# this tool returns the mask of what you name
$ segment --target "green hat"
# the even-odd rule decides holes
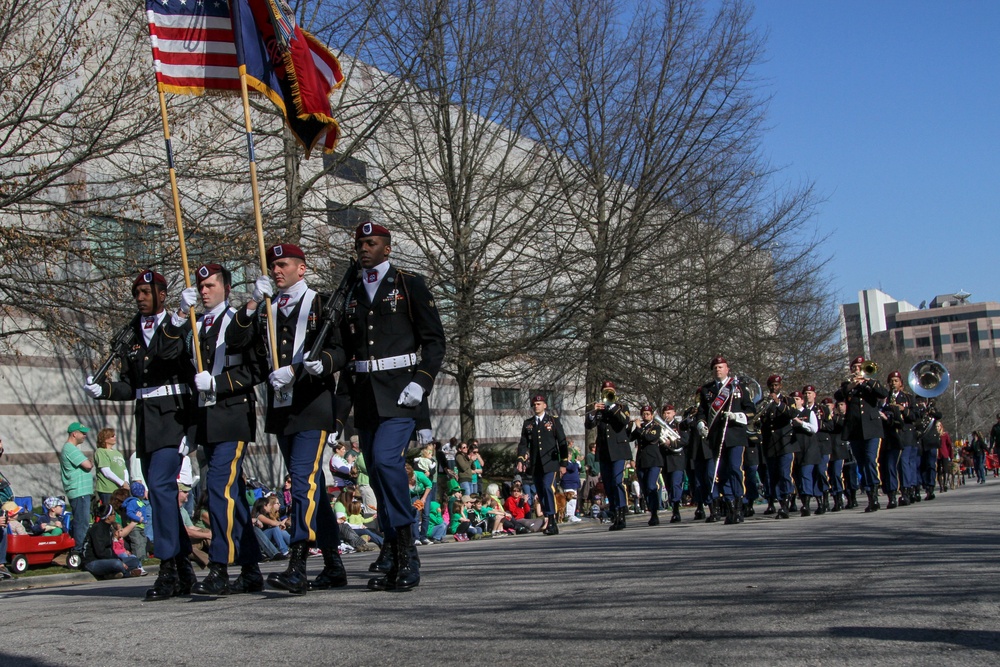
[[[460,485],[455,479],[450,479],[447,490],[448,495],[449,495],[457,491],[463,491]]]
[[[84,434],[88,433],[90,429],[78,422],[72,422],[67,429],[67,433],[73,433],[78,431],[84,433]]]

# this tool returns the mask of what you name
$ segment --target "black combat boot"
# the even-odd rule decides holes
[[[394,558],[393,555],[391,541],[387,538],[385,538],[380,548],[379,554],[375,561],[369,565],[369,572],[387,573],[392,567]]]
[[[744,520],[744,506],[741,499],[737,499],[733,501],[733,524],[742,524]]]
[[[928,486],[930,487],[926,487],[926,495],[924,500],[934,500],[936,497],[933,486]]]
[[[889,491],[887,495],[888,495],[887,509],[893,509],[898,506],[896,496],[896,492]]]
[[[729,500],[723,499],[721,502],[721,509],[725,516],[723,523],[726,525],[731,525],[735,523],[735,516],[734,509],[735,503]]]
[[[177,555],[175,559],[178,581],[174,593],[175,596],[184,596],[191,595],[194,587],[198,582],[192,563],[188,555]]]
[[[407,591],[419,585],[420,581],[419,568],[420,564],[418,552],[413,543],[411,524],[397,529],[396,566],[396,575],[395,584],[391,590],[400,591]],[[551,525],[555,525],[553,516]]]
[[[922,500],[920,492],[920,486],[911,487],[911,496],[910,498],[911,504],[918,503]]]
[[[833,512],[838,512],[842,511],[843,507],[843,495],[839,492],[834,495],[834,501],[833,506],[830,511]]]
[[[681,518],[679,509],[680,507],[680,502],[676,501],[672,503],[672,515],[669,523],[677,523],[681,522]]]
[[[857,496],[857,490],[855,489],[849,492],[848,502],[846,506],[847,509],[853,509],[858,507]]]
[[[789,506],[788,508],[790,512],[798,511],[797,502],[797,494],[792,494],[789,499]]]
[[[811,496],[803,496],[802,498],[803,504],[800,512],[800,516],[805,517],[811,516],[810,506]]]
[[[191,593],[196,595],[223,596],[229,595],[229,580],[227,564],[210,562],[208,575],[201,581],[193,585]]]
[[[348,582],[346,571],[340,556],[339,551],[336,547],[321,548],[321,551],[324,563],[324,567],[314,580],[310,581],[308,586],[310,591],[321,590],[327,590],[333,588],[338,588],[346,586]]]
[[[619,527],[618,530],[624,530],[626,527],[626,519],[628,512],[627,508],[622,507],[618,511],[618,523]]]
[[[754,502],[747,502],[743,507],[743,517],[753,517],[755,514]]]
[[[305,595],[309,588],[309,584],[306,572],[306,561],[308,554],[308,542],[302,541],[291,544],[290,549],[290,554],[287,569],[281,573],[271,573],[266,580],[269,586],[297,595]]]
[[[898,504],[901,508],[909,505],[911,496],[910,489],[908,487],[901,489],[898,500]]]
[[[648,524],[650,526],[656,526],[660,524],[660,521],[658,517],[658,510],[654,509],[650,509],[651,515]]]
[[[821,498],[817,497],[817,508],[815,511],[815,515],[821,515],[825,514],[828,510],[829,506],[829,492],[824,492]]]
[[[145,601],[155,601],[166,600],[173,596],[178,580],[176,565],[173,559],[161,560],[159,573],[153,587],[146,591],[145,596]]]
[[[785,498],[779,499],[780,508],[777,512],[775,516],[776,519],[786,519],[790,518],[789,510],[788,506],[788,502]]]
[[[709,523],[714,523],[720,520],[719,513],[720,515],[719,503],[719,499],[713,499],[709,505],[709,515],[704,522]]]
[[[384,538],[381,552],[377,561],[370,566],[369,571],[382,572],[381,576],[371,577],[367,583],[368,590],[391,590],[395,587],[398,570],[398,558],[397,553],[400,542],[400,532],[397,528],[397,535],[393,538]],[[376,564],[382,559],[383,552],[387,552],[389,560],[389,569],[384,571],[374,569]]]
[[[546,535],[555,535],[559,534],[559,531],[555,515],[549,515],[546,518],[547,522],[546,528],[542,532]]]
[[[868,499],[868,504],[864,511],[867,513],[877,511],[879,508],[877,504],[876,497],[871,489],[866,492]]]
[[[767,502],[768,502],[767,508],[764,510],[763,515],[772,515],[776,513],[777,509],[775,506],[775,501],[769,498]]]
[[[693,518],[695,520],[702,520],[706,518],[704,507],[704,503],[699,503],[695,511]]]
[[[255,563],[241,566],[241,573],[229,586],[229,590],[231,594],[240,594],[260,592],[264,590],[264,580],[257,563]]]

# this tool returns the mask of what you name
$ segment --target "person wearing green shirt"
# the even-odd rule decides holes
[[[406,464],[405,468],[408,476],[411,502],[415,510],[412,533],[414,537],[414,545],[428,545],[432,543],[428,536],[429,526],[429,505],[433,484],[428,476],[420,470],[415,470],[412,465]]]
[[[129,489],[129,477],[125,460],[121,452],[115,449],[117,438],[115,430],[110,428],[105,428],[98,431],[97,442],[97,447],[94,458],[94,466],[96,470],[95,488],[102,503],[107,504],[116,489]]]
[[[94,484],[91,472],[94,466],[79,449],[86,439],[89,428],[77,422],[72,422],[67,429],[67,440],[60,453],[60,470],[63,489],[72,510],[71,534],[76,543],[75,552],[82,553],[83,545],[90,523],[91,498],[94,492]]]

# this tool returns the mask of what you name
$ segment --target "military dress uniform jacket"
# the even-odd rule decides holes
[[[895,405],[890,405],[889,400],[892,396],[891,392],[881,410],[889,419],[883,422],[884,435],[887,446],[893,449],[900,449],[904,447],[913,447],[917,446],[914,430],[912,408],[914,404],[913,397],[905,392],[899,392],[895,397]]]
[[[338,402],[338,422],[346,422],[348,411],[353,404],[355,423],[359,428],[376,428],[379,418],[420,418],[420,405],[411,408],[398,405],[399,396],[411,381],[423,387],[425,397],[430,393],[445,356],[445,338],[444,329],[433,297],[423,277],[390,265],[371,301],[368,296],[363,283],[358,281],[349,294],[340,328],[348,360],[347,371],[341,378],[352,398],[350,403]],[[358,362],[371,365],[376,368],[365,373],[358,369]],[[382,370],[382,360],[397,359]],[[410,361],[397,361],[407,355],[413,355]]]
[[[565,466],[568,458],[568,446],[564,430],[559,419],[545,412],[539,424],[534,416],[524,420],[517,450],[518,459],[525,464],[525,469],[530,472],[535,469],[536,464],[540,464],[543,472],[548,473],[557,471],[561,466]]]
[[[687,470],[686,452],[688,451],[692,432],[689,428],[690,424],[689,420],[675,420],[671,425],[678,433],[681,437],[680,442],[671,445],[672,449],[667,446],[660,445],[661,454],[664,461],[664,471],[668,473]]]
[[[820,445],[817,438],[817,434],[810,433],[800,425],[793,422],[793,438],[797,444],[798,458],[800,465],[817,465],[821,462]],[[792,418],[798,418],[806,422],[809,421],[810,416],[813,412],[810,407],[803,406],[802,410],[796,411],[793,407],[792,412]]]
[[[915,430],[915,435],[919,442],[922,450],[939,449],[941,442],[941,438],[936,429],[936,421],[941,419],[943,415],[933,406],[921,405],[915,405],[912,411],[914,418],[915,424],[927,423],[923,420],[934,418],[935,422],[930,424],[928,428],[921,432],[916,432],[917,426]]]
[[[835,414],[831,422],[831,437],[832,449],[831,460],[843,460],[847,461],[851,460],[853,455],[848,442],[843,436],[844,419],[844,415]]]
[[[609,461],[632,460],[632,452],[629,444],[628,419],[629,414],[627,405],[619,403],[624,419],[612,417],[607,407],[599,411],[589,411],[585,418],[585,428],[588,430],[597,428],[597,452],[600,457],[606,457]]]
[[[228,327],[234,326],[234,319],[237,311],[230,307],[218,316],[207,329],[203,326],[204,316],[198,316],[203,325],[198,337],[204,370],[211,372],[214,378],[216,403],[210,406],[199,406],[197,392],[192,386],[193,397],[192,404],[195,444],[210,444],[232,441],[252,442],[256,436],[256,385],[267,379],[266,361],[259,357],[259,351],[253,341],[247,341],[244,348],[235,348],[225,344],[225,339],[220,340],[224,322],[228,319]],[[193,357],[191,349],[193,336],[188,319],[179,330],[167,321],[165,325],[172,331],[178,331],[184,340],[188,356]],[[219,355],[220,368],[215,368],[217,352],[220,346]]]
[[[879,410],[879,402],[888,396],[888,390],[876,380],[868,380],[857,384],[852,389],[849,382],[842,383],[841,392],[846,397],[847,411],[845,422],[845,438],[849,440],[868,440],[885,437]]]
[[[712,457],[718,454],[720,441],[725,431],[725,438],[724,447],[746,447],[748,441],[747,424],[740,424],[734,421],[728,421],[723,412],[743,412],[746,416],[748,424],[754,418],[756,407],[750,397],[749,392],[739,384],[738,380],[734,378],[731,383],[735,383],[732,394],[723,405],[714,422],[710,426],[710,430],[704,446],[711,446]],[[713,402],[721,391],[721,387],[716,390],[716,381],[711,381],[702,386],[699,391],[699,404],[696,421],[704,421],[707,426],[710,422],[711,408]]]
[[[799,452],[798,445],[793,437],[792,428],[792,409],[785,399],[776,402],[772,402],[765,406],[760,419],[762,440],[764,444],[764,453],[767,458],[776,458],[786,454]]]
[[[102,382],[101,399],[117,401],[135,400],[134,415],[136,430],[136,451],[141,460],[159,449],[180,447],[184,438],[190,435],[192,393],[189,386],[193,378],[193,368],[185,352],[184,340],[175,332],[171,332],[164,326],[169,319],[169,314],[156,329],[147,347],[140,326],[140,318],[135,318],[132,324],[136,334],[136,342],[131,350],[120,359],[122,363],[119,382]]]
[[[293,365],[296,377],[290,388],[292,396],[291,405],[275,407],[275,392],[270,383],[266,383],[268,405],[265,422],[265,432],[277,435],[287,435],[307,431],[333,431],[335,422],[334,405],[334,373],[344,367],[345,357],[338,330],[331,331],[324,344],[321,355],[323,369],[320,375],[314,376],[307,373],[302,363],[295,362],[295,337],[304,296],[286,317],[274,303],[278,359],[279,367]],[[259,360],[258,369],[253,372],[252,378],[267,379],[270,356],[265,345],[268,335],[265,311],[262,304],[252,313],[247,312],[246,306],[239,310],[227,329],[225,339],[227,348],[244,350],[253,347],[253,354]],[[309,352],[321,325],[325,296],[317,293],[310,304],[302,350],[303,357]]]
[[[636,442],[637,448],[635,463],[638,469],[663,468],[664,462],[660,447],[661,428],[656,422],[644,424],[642,428],[631,427],[630,439]]]
[[[816,415],[819,429],[816,435],[816,441],[818,442],[821,456],[828,457],[832,457],[834,444],[833,443],[834,422],[833,417],[827,418],[827,411],[821,405],[817,404],[813,406],[813,410]]]

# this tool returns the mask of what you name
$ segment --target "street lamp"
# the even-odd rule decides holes
[[[964,440],[960,426],[957,399],[960,393],[961,393],[958,388],[959,380],[955,379],[952,383],[953,391],[953,404],[955,420],[955,429],[957,438]],[[963,385],[962,389],[972,388],[981,386],[979,383],[973,383],[971,384]]]

